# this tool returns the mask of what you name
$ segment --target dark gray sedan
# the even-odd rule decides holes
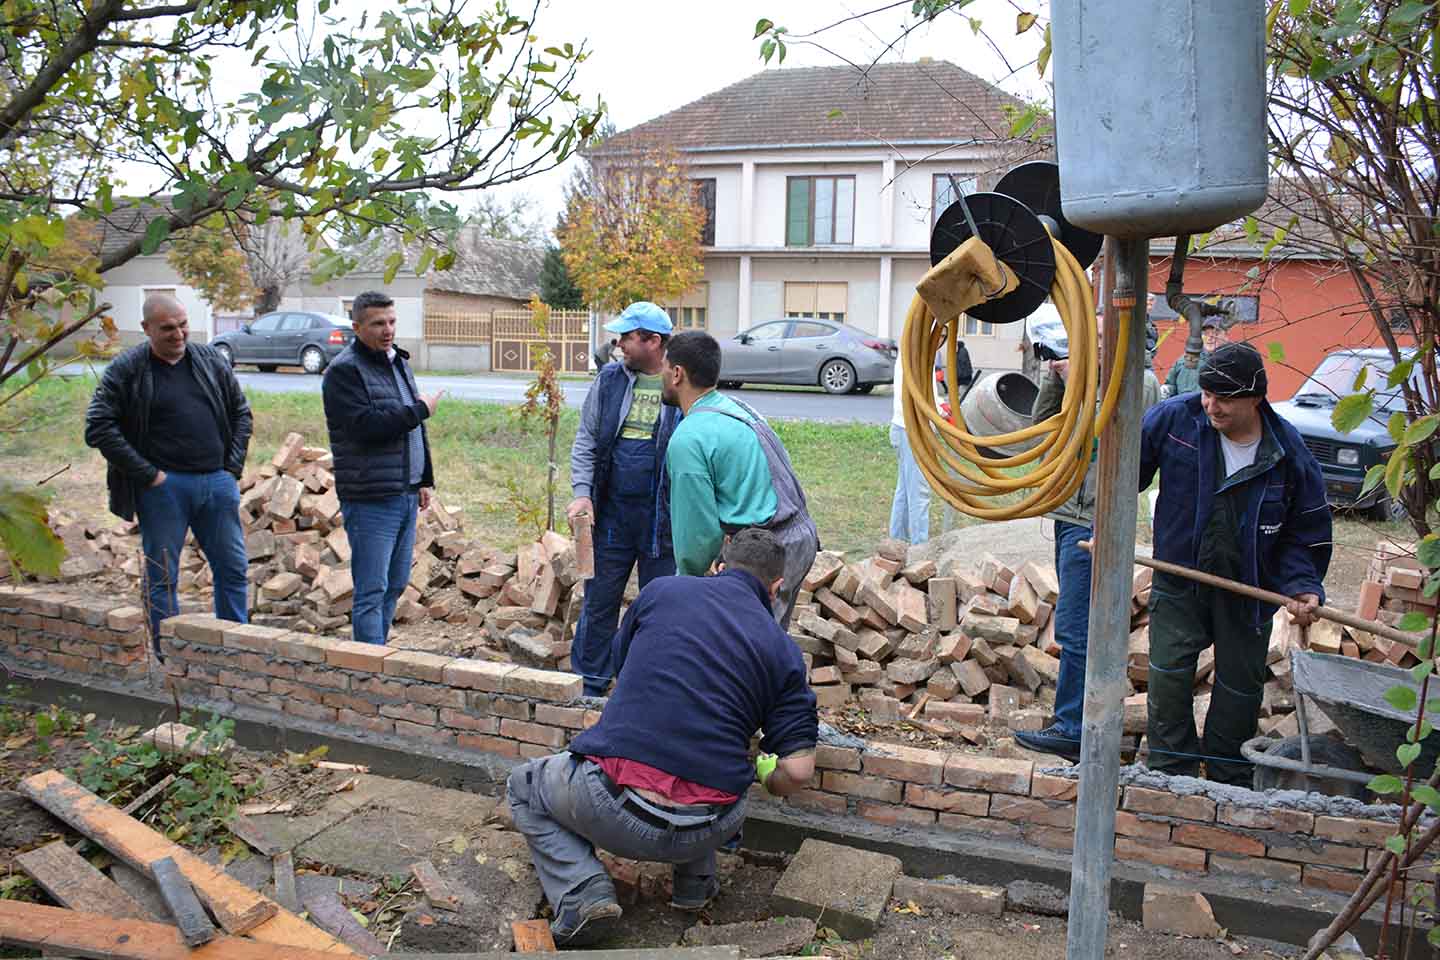
[[[834,395],[855,392],[867,393],[877,384],[888,384],[892,381],[897,348],[895,341],[876,337],[839,322],[810,319],[786,319],[759,324],[729,339],[720,341],[722,351],[721,386],[732,388],[748,383],[818,385]]]
[[[320,374],[328,364],[354,337],[353,327],[348,319],[336,315],[299,311],[280,311],[263,315],[238,329],[216,335],[211,345],[233,364],[256,364],[262,372],[272,372],[279,366],[300,366],[306,373]]]

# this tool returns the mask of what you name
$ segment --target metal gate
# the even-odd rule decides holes
[[[533,325],[531,312],[527,310],[509,310],[492,312],[491,343],[491,365],[493,371],[528,372],[533,368],[532,349],[542,343],[547,344],[556,357],[558,367],[565,372],[586,372],[589,367],[590,340],[589,312],[581,310],[550,310],[548,336],[542,337]]]

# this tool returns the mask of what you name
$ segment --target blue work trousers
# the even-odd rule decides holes
[[[1079,546],[1080,541],[1092,538],[1091,528],[1057,520],[1055,524],[1055,561],[1059,584],[1059,597],[1054,611],[1055,637],[1061,648],[1059,675],[1056,689],[1055,718],[1061,733],[1079,740],[1081,734],[1088,640],[1088,625],[1091,590],[1091,554]]]
[[[177,594],[179,556],[188,530],[193,531],[200,548],[209,563],[213,577],[214,607],[216,618],[247,623],[247,554],[239,514],[240,495],[236,478],[225,470],[203,473],[167,472],[163,483],[140,490],[136,503],[144,560],[142,582],[148,608],[152,641],[158,651],[160,621],[179,613]]]
[[[352,637],[355,641],[382,645],[386,643],[397,604],[410,578],[418,507],[418,490],[380,499],[341,501],[344,525],[351,550],[351,573],[353,582]]]
[[[931,490],[913,455],[905,428],[891,424],[890,441],[896,452],[898,472],[892,507],[889,534],[891,538],[917,544],[926,542],[929,538],[930,502]]]

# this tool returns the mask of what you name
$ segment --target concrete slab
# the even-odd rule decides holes
[[[798,955],[813,940],[818,926],[813,919],[799,917],[780,917],[773,920],[711,925],[696,925],[684,932],[683,943],[689,946],[733,945],[738,947],[742,958],[753,958]]]
[[[459,910],[451,911],[420,907],[407,914],[395,944],[397,949],[441,951],[483,950],[507,950],[513,945],[511,923],[537,917],[545,899],[522,837],[489,829],[473,839],[462,853],[439,846],[427,858],[460,899]]]
[[[873,935],[891,894],[894,882],[901,873],[902,865],[898,857],[807,838],[771,894],[776,914],[817,918],[846,940],[861,940]]]
[[[468,832],[471,824],[464,819],[447,817],[438,811],[430,810],[414,813],[377,808],[368,808],[357,812],[318,833],[294,849],[297,859],[327,863],[341,870],[379,877],[407,873],[409,865],[419,859],[429,858],[438,846]]]
[[[265,814],[251,817],[265,832],[286,850],[293,850],[323,831],[343,821],[354,813],[356,808],[344,803],[337,803],[332,806],[328,804],[316,814],[294,817],[283,814]]]
[[[365,803],[405,812],[442,811],[448,815],[479,822],[489,818],[497,804],[496,798],[472,792],[452,789],[419,782],[366,774],[357,776],[355,789],[335,796],[358,801],[357,807]]]

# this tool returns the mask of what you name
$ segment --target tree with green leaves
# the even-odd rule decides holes
[[[385,265],[390,278],[407,265],[421,274],[454,262],[445,239],[461,222],[450,195],[512,183],[558,166],[595,130],[602,106],[584,104],[572,86],[586,52],[570,43],[541,41],[533,12],[512,14],[507,1],[428,0],[375,13],[318,0],[300,5],[290,0],[179,0],[165,5],[119,0],[64,5],[46,0],[8,0],[0,8],[0,400],[44,376],[57,344],[93,330],[109,308],[99,300],[105,273],[217,217],[258,227],[275,218],[291,223],[315,253],[314,278],[323,281],[354,266],[344,246],[330,240],[392,230],[420,250],[417,264],[405,264],[404,243]],[[80,223],[113,229],[123,209],[148,206],[145,230],[57,268],[53,262]],[[2,514],[0,536],[11,557],[17,556],[14,516]]]
[[[576,310],[585,308],[584,296],[571,277],[558,247],[550,245],[546,249],[541,271],[539,285],[540,298],[545,304],[555,309],[565,309]]]

